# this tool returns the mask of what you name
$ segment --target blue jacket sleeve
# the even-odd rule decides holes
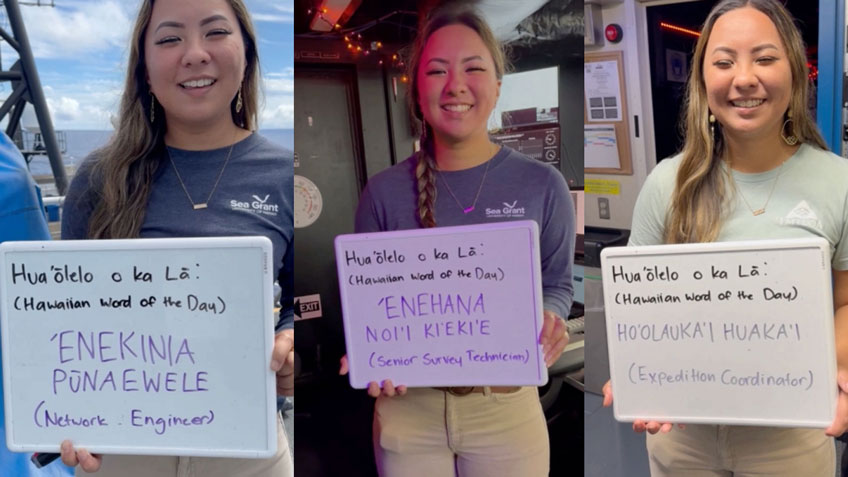
[[[0,231],[0,242],[12,240],[49,240],[50,236],[38,189],[27,168],[25,160],[7,135],[0,132],[0,185]]]

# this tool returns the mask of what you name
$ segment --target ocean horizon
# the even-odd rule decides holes
[[[106,144],[114,131],[108,130],[62,130],[65,135],[66,145],[63,154],[63,164],[67,170],[75,170],[79,163],[93,151]],[[270,140],[290,150],[294,150],[294,138],[293,129],[260,129],[258,132]],[[52,171],[47,156],[33,156],[32,160],[29,165],[30,171],[33,176],[52,176]]]

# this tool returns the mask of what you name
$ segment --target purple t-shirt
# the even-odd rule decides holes
[[[572,270],[575,241],[575,209],[566,183],[562,175],[553,167],[527,157],[504,146],[489,162],[488,172],[486,163],[466,170],[439,172],[436,183],[435,219],[437,226],[448,226],[478,224],[516,220],[534,220],[539,225],[544,308],[564,317],[568,316],[573,299]],[[417,193],[415,173],[418,157],[414,155],[406,160],[379,173],[370,179],[361,197],[356,215],[355,228],[357,233],[421,228],[417,216]],[[476,208],[467,214],[462,210],[473,204]],[[445,181],[455,197],[445,186]],[[479,198],[474,202],[479,189]],[[485,172],[485,180],[480,187]]]

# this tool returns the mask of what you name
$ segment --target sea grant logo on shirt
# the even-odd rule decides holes
[[[801,200],[785,217],[779,219],[779,224],[784,225],[794,225],[810,227],[821,230],[822,225],[815,213],[805,200]]]
[[[525,216],[525,207],[517,207],[518,203],[518,199],[510,203],[506,202],[502,202],[503,208],[485,208],[486,218],[519,218]]]
[[[272,216],[277,216],[279,211],[279,204],[269,204],[268,201],[270,194],[266,194],[264,198],[254,194],[249,201],[242,201],[234,199],[230,200],[230,207],[234,210],[241,210],[249,212]]]

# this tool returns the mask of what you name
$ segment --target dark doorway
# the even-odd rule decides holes
[[[319,375],[328,364],[321,359],[337,360],[343,351],[342,325],[332,239],[339,234],[352,233],[355,210],[363,183],[358,125],[356,108],[354,72],[347,69],[298,66],[295,73],[296,90],[295,97],[295,236],[297,251],[295,255],[295,297],[318,297],[302,299],[296,311],[296,322],[297,348],[303,364],[299,374],[300,379]],[[316,309],[320,310],[320,316],[316,317]]]
[[[373,400],[360,390],[351,389],[345,378],[338,376],[339,357],[343,354],[344,344],[333,245],[334,236],[353,232],[355,210],[363,184],[361,135],[354,68],[320,66],[297,64],[295,72],[295,225],[295,294],[296,332],[296,349],[301,365],[296,374],[297,393],[295,458],[297,475],[323,476],[344,475],[354,477],[375,475],[371,442],[371,408]]]
[[[712,8],[717,3],[713,0],[704,0],[648,7],[646,11],[651,71],[652,101],[654,121],[656,156],[658,162],[677,153],[682,148],[681,121],[681,110],[685,96],[685,86],[696,42],[703,23]],[[801,31],[807,50],[807,57],[813,83],[811,107],[815,107],[815,87],[818,68],[818,1],[804,2],[788,2],[787,7]]]

